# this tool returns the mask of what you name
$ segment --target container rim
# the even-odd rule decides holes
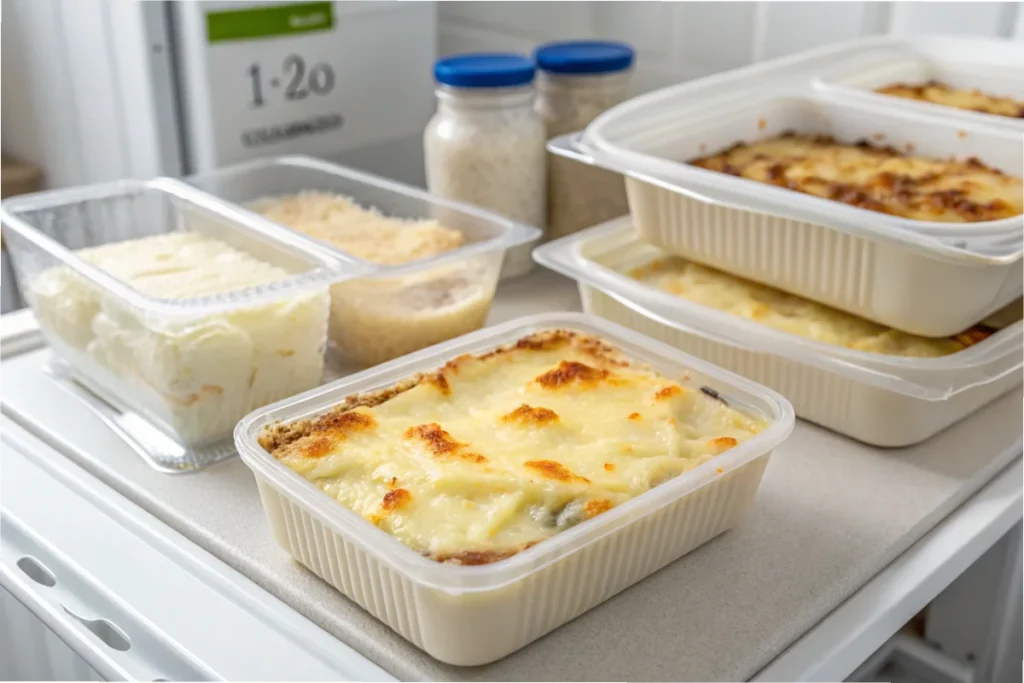
[[[452,594],[487,592],[509,585],[600,540],[611,533],[699,489],[726,473],[769,453],[792,433],[796,415],[786,398],[765,387],[623,327],[591,315],[579,313],[546,313],[515,319],[412,354],[249,413],[236,427],[235,440],[240,456],[247,466],[294,502],[300,504],[327,525],[415,583]],[[424,556],[369,523],[275,459],[257,443],[258,433],[268,424],[311,417],[341,402],[347,396],[390,386],[408,376],[436,368],[461,353],[480,353],[511,342],[521,336],[544,329],[572,329],[600,336],[636,360],[664,366],[722,385],[721,393],[732,405],[770,421],[768,427],[751,439],[589,521],[565,531],[507,559],[481,566],[461,566],[439,563]]]
[[[192,317],[272,302],[370,273],[367,264],[349,261],[343,264],[326,256],[307,241],[284,234],[276,224],[260,217],[239,212],[230,204],[176,179],[161,177],[149,180],[119,180],[91,185],[45,191],[13,197],[0,202],[0,222],[38,249],[135,307],[168,317]],[[199,210],[230,222],[237,228],[298,252],[306,259],[316,264],[311,270],[264,285],[237,290],[223,294],[179,299],[155,297],[144,294],[128,284],[77,256],[75,252],[44,233],[21,217],[22,213],[109,199],[144,192],[155,192]]]
[[[507,249],[532,241],[542,234],[538,228],[517,222],[490,211],[465,203],[440,197],[419,188],[331,162],[304,155],[284,155],[240,163],[211,171],[191,175],[183,179],[185,183],[208,183],[221,179],[276,167],[298,167],[376,187],[391,193],[409,197],[467,215],[489,223],[499,228],[500,234],[435,256],[395,265],[378,264],[355,256],[339,248],[271,220],[242,204],[230,203],[238,212],[257,217],[332,258],[361,265],[373,277],[392,277],[416,273],[433,267],[464,260],[469,257],[499,249]]]
[[[1018,321],[977,344],[957,353],[935,358],[912,358],[871,353],[804,338],[656,290],[590,258],[583,251],[604,242],[602,253],[612,254],[639,241],[632,229],[631,220],[627,215],[554,241],[533,250],[535,260],[549,269],[593,287],[634,311],[670,327],[747,351],[777,355],[898,393],[929,401],[943,400],[968,389],[995,381],[1024,366],[1024,357],[1019,356],[1024,336],[1024,321]]]

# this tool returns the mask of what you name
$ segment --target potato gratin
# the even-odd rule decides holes
[[[925,338],[895,330],[827,306],[754,282],[676,257],[665,257],[629,271],[628,275],[646,284],[688,300],[758,322],[782,331],[827,343],[879,354],[914,357],[936,357],[955,353],[979,342],[991,335],[993,329],[977,326],[951,338]]]
[[[898,83],[890,84],[877,89],[878,93],[933,103],[976,112],[1014,118],[1024,118],[1024,101],[1009,97],[991,95],[976,89],[956,88],[936,80],[930,80],[919,84]]]
[[[687,387],[627,358],[597,338],[562,330],[535,333],[509,346],[478,356],[460,356],[435,373],[422,375],[384,392],[353,398],[316,419],[268,427],[259,441],[273,456],[330,495],[406,545],[437,561],[466,565],[485,564],[501,560],[617,506],[751,438],[767,425],[728,406],[713,389]]]
[[[790,133],[752,143],[739,143],[720,153],[691,161],[695,166],[782,187],[874,211],[917,220],[957,223],[982,222],[1012,217],[1024,213],[1024,183],[1020,178],[1006,175],[974,158],[962,161],[908,155],[888,146],[877,146],[865,141],[845,145],[828,136],[807,136]]]

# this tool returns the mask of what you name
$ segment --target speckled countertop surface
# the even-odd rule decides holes
[[[506,659],[483,667],[461,668],[444,665],[417,650],[286,556],[268,534],[252,474],[240,461],[232,460],[195,475],[167,476],[149,469],[128,447],[113,447],[109,431],[97,421],[65,444],[75,460],[120,492],[403,680],[738,680],[752,676],[1019,455],[1022,391],[1017,389],[966,420],[917,447],[889,451],[870,448],[805,423],[774,453],[754,507],[743,524]],[[57,386],[3,399],[24,413],[41,416],[37,427],[51,431],[60,441],[60,415],[85,410]],[[546,275],[510,286],[543,293],[544,308],[565,310],[576,305],[574,291]],[[4,361],[4,385],[28,379],[45,359],[45,349]],[[538,311],[518,297],[498,311],[505,318]]]

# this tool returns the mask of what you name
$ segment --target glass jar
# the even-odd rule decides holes
[[[442,59],[435,66],[438,108],[423,134],[427,182],[430,193],[476,205],[528,225],[543,228],[546,212],[545,126],[534,109],[534,65],[526,56],[510,54],[472,54]],[[530,253],[534,245],[529,243],[507,251],[501,278],[515,277],[529,272],[533,264]]]
[[[582,130],[604,111],[625,100],[632,71],[634,52],[627,44],[603,41],[571,41],[545,44],[536,51],[535,60],[539,68],[536,110],[545,122],[548,138]],[[623,177],[603,169],[592,167],[552,154],[547,154],[548,172],[546,238],[553,239],[628,213]]]

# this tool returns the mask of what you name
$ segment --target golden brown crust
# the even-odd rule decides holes
[[[535,380],[538,384],[547,389],[555,389],[571,385],[584,386],[592,386],[609,377],[609,370],[592,367],[580,362],[563,360],[557,367],[539,376]]]
[[[539,460],[535,461],[526,461],[523,466],[544,477],[566,483],[576,482],[585,483],[591,483],[588,479],[574,474],[572,471],[557,461],[545,460]]]
[[[438,424],[433,422],[409,428],[405,434],[405,438],[418,440],[422,442],[434,457],[455,457],[476,463],[488,462],[486,458],[480,454],[469,452],[469,446],[454,439],[450,433],[445,430]]]
[[[556,412],[550,409],[542,407],[534,407],[524,403],[513,411],[501,417],[503,422],[518,424],[524,426],[542,425],[557,422],[559,418]]]
[[[1021,214],[1017,196],[1021,192],[1012,178],[974,158],[959,161],[910,156],[911,148],[905,152],[863,139],[851,145],[840,143],[830,136],[808,136],[787,132],[775,138],[751,144],[738,143],[720,153],[690,161],[690,165],[772,185],[877,212],[919,220],[972,223],[1012,217]],[[980,177],[998,186],[997,197],[982,192],[978,184]],[[780,141],[788,141],[785,152],[779,147]]]
[[[894,83],[879,88],[875,91],[887,95],[935,103],[978,112],[1012,118],[1024,118],[1024,102],[1010,97],[992,95],[977,89],[958,89],[937,80],[930,80],[922,83]]]

